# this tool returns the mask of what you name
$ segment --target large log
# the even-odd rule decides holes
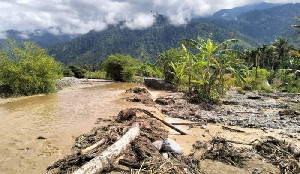
[[[128,145],[135,139],[139,136],[140,132],[139,125],[138,123],[134,123],[127,133],[111,146],[101,153],[101,154],[90,161],[74,172],[73,174],[91,174],[100,173],[112,163],[120,154],[123,150],[125,150]]]

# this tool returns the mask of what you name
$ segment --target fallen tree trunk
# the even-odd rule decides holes
[[[184,132],[172,125],[173,124],[168,123],[165,121],[157,117],[148,111],[143,109],[142,111],[149,116],[153,118],[155,118],[160,121],[167,126],[178,132],[182,135],[186,135],[188,134]]]
[[[90,161],[74,172],[73,174],[91,174],[100,173],[106,168],[119,156],[122,151],[126,149],[126,148],[134,139],[138,137],[140,132],[139,125],[138,123],[134,123],[127,133],[111,146],[101,153],[101,154]]]
[[[88,147],[80,152],[80,154],[84,155],[85,154],[92,150],[98,146],[103,145],[105,143],[106,139],[104,138],[102,139],[96,143],[91,146]]]

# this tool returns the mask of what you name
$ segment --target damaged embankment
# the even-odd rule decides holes
[[[209,140],[205,142],[198,141],[193,145],[193,149],[191,154],[187,156],[183,156],[181,147],[174,142],[173,146],[179,148],[170,150],[167,146],[173,143],[168,137],[168,132],[161,119],[155,118],[157,113],[137,108],[132,108],[121,111],[118,115],[115,120],[106,126],[96,128],[88,134],[85,134],[77,138],[73,149],[76,153],[54,163],[47,168],[53,173],[68,173],[73,172],[91,162],[96,165],[105,164],[101,171],[129,172],[168,173],[202,173],[201,164],[204,164],[204,160],[210,160],[219,161],[229,166],[238,167],[234,169],[245,169],[246,173],[256,172],[258,173],[263,170],[258,167],[248,166],[248,161],[260,159],[264,159],[264,163],[273,164],[275,173],[295,173],[299,172],[299,159],[300,155],[298,147],[290,143],[271,137],[263,139],[258,138],[251,142],[231,141],[219,136],[213,136],[207,126],[209,119],[198,119],[193,122],[178,123],[192,128],[198,126],[210,135]],[[184,97],[180,97],[176,94],[156,99],[156,103],[162,104],[162,111],[170,116],[175,116],[167,113],[176,113],[176,109],[183,111],[189,111],[193,115],[192,110],[198,111],[196,106],[180,103],[186,101]],[[120,143],[126,146],[125,150],[121,149],[119,155],[112,155],[113,159],[107,160],[107,154],[104,161],[100,159],[106,151],[113,148],[115,143],[118,143],[134,125],[138,125],[139,129],[139,136],[136,138],[132,138],[132,142]],[[126,91],[133,94],[127,98],[128,101],[141,102],[145,104],[154,106],[155,104],[147,90],[144,88],[136,88]],[[226,131],[231,132],[236,132],[240,134],[247,134],[241,129],[235,129],[224,125],[222,128]],[[206,104],[196,105],[204,109],[209,107]],[[243,147],[236,147],[237,144]],[[94,163],[92,161],[99,161]]]

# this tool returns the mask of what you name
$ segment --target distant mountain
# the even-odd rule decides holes
[[[223,29],[211,23],[199,20],[183,26],[177,26],[171,25],[160,17],[161,18],[153,27],[143,30],[131,30],[124,28],[122,29],[117,26],[110,26],[107,30],[98,32],[92,31],[71,41],[57,44],[53,46],[49,47],[49,53],[54,55],[57,60],[66,64],[71,64],[94,63],[104,60],[111,54],[119,53],[127,55],[128,54],[133,57],[142,59],[155,60],[158,54],[163,52],[173,47],[181,47],[180,42],[182,39],[187,38],[195,39],[199,36],[207,39],[212,32],[212,40],[219,42],[232,38],[233,32],[228,30]],[[236,37],[241,40],[237,46],[235,47],[240,49],[245,48],[251,48],[259,44],[256,40],[245,36],[237,32]]]
[[[262,2],[264,3],[252,4],[240,7],[238,7],[231,9],[223,9],[215,13],[211,16],[210,17],[214,19],[235,19],[240,15],[243,13],[244,13],[255,10],[259,10],[266,9],[278,6],[283,4],[280,4],[268,3]]]
[[[7,37],[19,42],[30,41],[37,43],[40,46],[44,48],[48,47],[57,43],[62,42],[68,41],[77,37],[76,35],[55,35],[45,31],[35,31],[34,33],[28,34],[28,35],[18,31],[14,30],[10,30],[6,32]],[[0,39],[0,45],[4,40],[5,39]]]
[[[268,44],[273,41],[280,36],[290,38],[295,37],[295,30],[290,26],[295,23],[294,16],[300,16],[300,3],[295,4],[287,4],[261,10],[255,10],[244,13],[238,16],[234,20],[212,19],[208,19],[209,22],[211,22],[220,27],[229,30],[235,30],[245,35],[256,39],[261,42]]]

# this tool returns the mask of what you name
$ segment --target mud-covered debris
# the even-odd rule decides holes
[[[269,137],[265,140],[260,142],[254,146],[258,153],[259,154],[265,158],[271,163],[276,166],[279,166],[280,170],[280,173],[284,174],[287,173],[300,173],[300,168],[299,164],[297,160],[300,158],[299,154],[292,154],[289,150],[289,145],[287,142],[279,140],[273,137]]]
[[[151,97],[151,95],[146,88],[142,87],[134,87],[136,88],[131,88],[125,92],[130,93],[134,93],[131,96],[126,98],[127,101],[136,102],[140,102],[146,105],[151,106],[155,105],[155,103]]]
[[[143,94],[148,93],[149,93],[147,89],[143,87],[133,87],[135,88],[131,88],[127,90],[126,89],[126,93],[134,93],[138,94],[145,93]]]
[[[201,159],[207,159],[219,161],[233,166],[239,167],[243,167],[244,165],[244,161],[248,158],[247,154],[248,150],[244,148],[239,148],[235,147],[229,142],[225,139],[218,137],[214,137],[212,140],[206,143],[201,143],[203,142],[197,141],[193,146],[194,155],[197,151],[203,151],[202,156],[201,154]]]
[[[171,98],[166,98],[160,97],[156,99],[155,102],[160,105],[168,105],[175,104],[175,100]]]
[[[136,114],[137,110],[134,108],[131,108],[127,109],[120,111],[117,117],[116,121],[119,122],[130,121],[135,119],[136,118]]]
[[[286,117],[294,118],[295,117],[300,116],[300,113],[294,110],[290,109],[284,109],[286,110],[279,111],[278,114],[282,120],[283,119]]]

